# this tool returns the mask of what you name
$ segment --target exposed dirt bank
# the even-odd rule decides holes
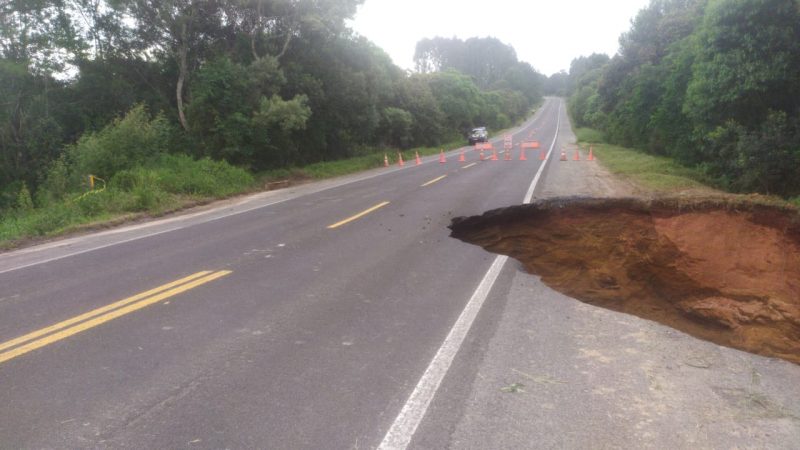
[[[700,338],[759,354],[779,357],[800,365],[800,215],[793,209],[719,199],[662,199],[656,200],[622,199],[554,198],[532,204],[490,211],[480,216],[454,219],[451,228],[453,237],[517,259],[552,288],[585,302],[660,322]]]

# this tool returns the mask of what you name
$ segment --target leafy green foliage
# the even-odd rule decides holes
[[[142,164],[159,155],[167,152],[171,129],[165,118],[159,115],[151,119],[144,106],[136,106],[121,119],[117,119],[98,132],[85,134],[68,151],[68,158],[72,165],[73,173],[83,176],[94,175],[105,177],[110,177],[120,171]]]
[[[789,111],[797,108],[800,91],[800,9],[796,0],[726,0],[710,2],[702,26],[697,35],[696,58],[693,68],[693,75],[688,87],[685,110],[700,127],[707,130],[728,120],[733,120],[747,127],[756,126],[765,119],[770,111]]]
[[[26,189],[19,192],[20,206],[10,211],[0,219],[0,241],[53,234],[69,228],[115,215],[132,212],[161,213],[185,204],[192,199],[199,199],[221,197],[246,191],[254,185],[254,179],[248,172],[227,163],[204,159],[196,160],[186,155],[163,154],[143,164],[117,172],[104,190],[85,193],[81,195],[74,193],[63,201],[50,201],[35,208]]]
[[[684,164],[699,167],[728,189],[793,196],[799,194],[798,175],[800,144],[800,76],[800,4],[794,0],[653,0],[637,16],[630,31],[622,36],[620,53],[605,64],[596,77],[581,64],[569,75],[575,88],[569,100],[570,112],[578,125],[602,128],[610,142],[672,157]]]
[[[414,116],[407,111],[400,108],[392,107],[387,107],[382,111],[381,118],[381,124],[379,128],[379,132],[384,143],[390,146],[401,148],[408,148],[413,139],[411,133],[414,120]]]

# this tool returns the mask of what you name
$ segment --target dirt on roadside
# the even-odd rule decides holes
[[[788,206],[776,206],[724,196],[718,198],[697,196],[652,199],[563,197],[540,200],[535,203],[490,211],[480,216],[454,219],[451,228],[453,237],[517,259],[552,288],[587,303],[657,321],[702,339],[763,355],[778,357],[800,365],[800,212]]]

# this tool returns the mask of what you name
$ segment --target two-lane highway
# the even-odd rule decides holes
[[[511,160],[481,161],[470,147],[464,163],[458,162],[459,150],[449,152],[443,165],[433,156],[419,166],[407,165],[255,198],[237,208],[209,211],[187,217],[0,255],[0,448],[106,447],[157,448],[375,448],[391,431],[399,433],[398,443],[414,432],[407,411],[425,415],[418,402],[409,402],[463,311],[479,290],[493,287],[483,282],[497,256],[449,238],[447,226],[453,216],[470,215],[529,199],[542,163],[535,150],[522,162],[516,145]],[[533,119],[513,133],[515,145],[533,135],[547,151],[554,143],[558,121],[566,118],[560,99],[548,99]],[[502,135],[493,144],[501,151]]]

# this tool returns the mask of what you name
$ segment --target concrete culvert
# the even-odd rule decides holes
[[[800,365],[800,216],[796,209],[723,199],[688,200],[684,199],[641,200],[633,199],[556,198],[531,204],[494,210],[479,216],[453,219],[451,227],[453,237],[517,259],[532,273],[538,275],[551,288],[587,303],[657,321],[702,339],[763,355],[778,357]]]

